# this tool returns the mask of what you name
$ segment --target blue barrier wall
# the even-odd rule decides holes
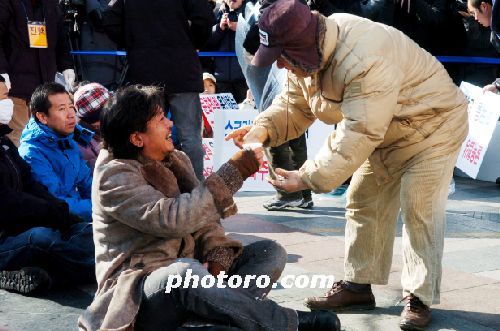
[[[476,57],[452,56],[435,56],[439,61],[443,63],[456,63],[495,64],[500,64],[500,58]],[[126,56],[126,51],[74,51],[70,53],[73,55],[98,56],[106,55],[109,56]],[[199,56],[204,57],[215,57],[236,56],[236,52],[198,52]]]

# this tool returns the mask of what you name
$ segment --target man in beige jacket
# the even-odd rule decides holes
[[[308,187],[318,193],[331,191],[353,174],[347,197],[344,280],[336,283],[325,296],[305,299],[310,309],[327,309],[337,311],[348,309],[372,309],[376,306],[370,284],[387,284],[391,263],[397,218],[400,210],[405,224],[403,230],[403,264],[402,279],[403,295],[406,305],[402,313],[401,328],[407,330],[422,329],[431,321],[429,305],[439,302],[447,191],[459,150],[468,132],[466,99],[437,60],[398,30],[366,19],[347,14],[334,14],[327,18],[311,11],[297,0],[280,0],[268,7],[259,19],[261,46],[252,61],[253,65],[264,66],[276,61],[279,67],[289,69],[287,85],[269,108],[255,119],[253,126],[240,129],[227,136],[234,139],[236,144],[261,142],[268,146],[276,146],[299,136],[317,119],[329,124],[339,123],[337,129],[330,135],[314,160],[309,160],[297,171],[276,170],[281,178],[269,181],[277,188],[294,192]]]

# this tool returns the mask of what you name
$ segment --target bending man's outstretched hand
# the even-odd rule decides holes
[[[268,178],[267,179],[268,182],[275,187],[275,189],[282,191],[291,192],[302,191],[300,190],[308,189],[307,185],[303,182],[298,171],[297,170],[289,171],[279,168],[275,169],[277,177],[276,179]]]
[[[225,137],[226,141],[233,139],[234,144],[241,149],[243,144],[258,143],[264,143],[268,139],[268,135],[267,131],[264,127],[256,126],[245,126],[233,131]]]

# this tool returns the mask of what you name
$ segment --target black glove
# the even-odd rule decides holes
[[[260,45],[259,28],[257,22],[255,24],[251,26],[247,34],[243,43],[243,46],[247,52],[253,55],[256,53]]]

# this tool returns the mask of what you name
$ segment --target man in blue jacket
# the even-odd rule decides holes
[[[47,187],[54,196],[66,202],[71,213],[78,216],[87,222],[91,222],[91,202],[90,198],[92,178],[91,172],[78,148],[77,141],[88,141],[94,133],[77,125],[74,105],[69,95],[61,84],[53,83],[46,83],[36,88],[31,98],[30,105],[32,116],[22,134],[19,150],[20,155],[31,167],[34,178]]]
[[[6,88],[3,79],[0,75],[0,289],[4,289],[30,295],[40,294],[52,287],[85,283],[95,281],[94,247],[92,233],[92,225],[69,213],[68,204],[53,197],[44,186],[34,180],[29,165],[20,157],[17,149],[7,135],[12,132],[8,125],[11,120],[14,106],[12,101],[1,91]]]

